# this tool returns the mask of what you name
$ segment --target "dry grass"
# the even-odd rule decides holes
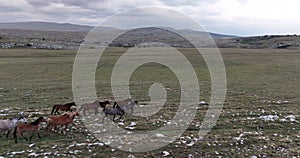
[[[67,134],[47,133],[41,129],[42,140],[38,140],[35,135],[31,143],[21,140],[16,145],[12,138],[6,139],[4,132],[1,133],[0,144],[1,144],[0,155],[7,157],[13,155],[23,157],[33,153],[50,156],[79,157],[89,156],[106,157],[127,157],[131,155],[138,157],[161,157],[163,151],[169,152],[170,156],[177,157],[201,156],[214,157],[220,156],[229,157],[248,157],[252,156],[263,157],[291,157],[300,155],[300,123],[287,120],[283,122],[279,120],[271,121],[263,121],[258,116],[271,115],[276,115],[281,119],[288,115],[294,115],[299,122],[300,87],[299,86],[300,52],[296,50],[250,49],[221,49],[226,67],[228,82],[228,88],[225,105],[216,126],[201,140],[196,141],[198,130],[207,108],[201,106],[193,122],[181,138],[161,149],[144,153],[131,153],[113,149],[108,146],[102,144],[87,131],[80,120],[76,119],[77,126],[71,128]],[[76,51],[55,51],[24,49],[11,49],[7,50],[0,50],[0,110],[9,109],[6,115],[1,116],[1,118],[10,118],[21,110],[31,115],[27,120],[33,120],[37,116],[48,116],[52,106],[56,103],[64,103],[72,100],[72,67]],[[148,89],[152,83],[159,81],[171,89],[168,93],[168,102],[164,109],[154,116],[145,124],[146,120],[128,116],[125,119],[125,126],[132,122],[137,122],[137,130],[151,130],[163,125],[165,120],[170,119],[177,106],[179,84],[173,73],[163,66],[154,64],[147,64],[136,71],[130,80],[132,95],[141,102],[146,104],[149,100]],[[117,59],[125,49],[109,49],[100,62],[104,64],[97,72],[96,84],[98,96],[102,99],[111,97],[111,92],[109,84],[112,69]],[[208,101],[210,96],[210,81],[205,64],[193,49],[180,49],[191,62],[197,71],[202,93],[201,99]],[[284,105],[278,101],[289,101]],[[192,141],[194,141],[194,145],[188,146]],[[6,114],[3,110],[0,114]],[[22,153],[12,153],[17,151]]]

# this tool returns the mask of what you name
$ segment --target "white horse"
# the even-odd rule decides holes
[[[18,122],[27,122],[26,118],[19,113],[16,117],[12,119],[0,120],[0,131],[6,131],[6,130],[8,131],[6,135],[7,139],[9,135],[9,134],[11,131],[11,130],[15,128]]]

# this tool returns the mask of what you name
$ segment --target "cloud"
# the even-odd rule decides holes
[[[124,1],[114,0],[91,0],[87,1],[83,0],[50,0],[46,1],[34,0],[0,0],[0,22],[23,21],[43,21],[66,22],[80,24],[96,25],[104,19],[113,15],[132,8],[152,6],[161,7],[176,10],[194,19],[210,31],[222,33],[232,34],[249,35],[261,33],[276,33],[280,34],[291,33],[300,33],[298,26],[300,25],[299,17],[300,11],[298,7],[300,4],[299,0],[274,0],[270,1],[252,0],[207,0],[203,1],[187,0],[173,0],[169,1],[157,0],[146,1],[138,0],[128,0]]]

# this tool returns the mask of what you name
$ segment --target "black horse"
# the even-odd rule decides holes
[[[115,116],[117,115],[121,116],[119,118],[120,120],[125,113],[125,111],[121,108],[119,107],[121,106],[117,106],[114,108],[106,108],[106,106],[103,110],[103,111],[105,115],[102,120],[103,123],[104,118],[108,116],[109,115],[113,115],[114,117],[113,116],[113,121],[115,120]]]

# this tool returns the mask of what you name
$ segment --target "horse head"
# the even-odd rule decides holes
[[[28,122],[26,118],[25,117],[22,117],[18,118],[18,121],[23,123],[27,123]]]
[[[19,112],[16,117],[17,121],[25,123],[28,122],[26,118],[25,119],[25,115],[24,112]]]
[[[41,116],[38,118],[39,122],[47,122],[47,120],[43,117]]]
[[[134,104],[138,107],[140,107],[140,106],[137,100],[133,100]]]

